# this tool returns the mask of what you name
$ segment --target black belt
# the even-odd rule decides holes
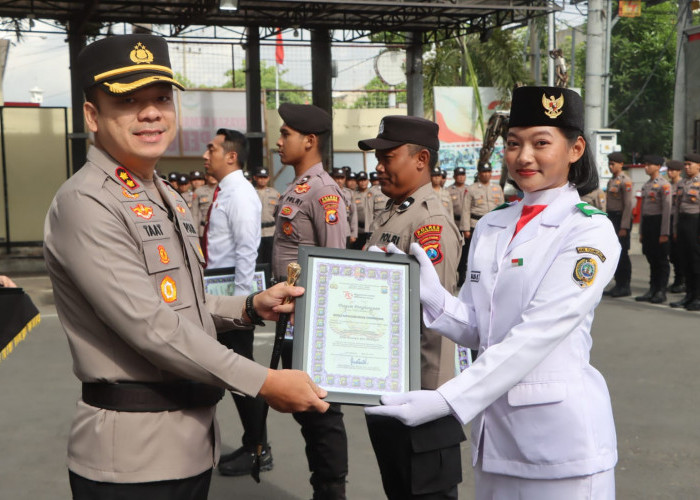
[[[262,228],[273,227],[275,226],[275,222],[263,222],[261,225]]]
[[[470,215],[471,219],[478,220],[482,218],[484,216],[480,215]]]
[[[150,383],[131,382],[109,383],[82,383],[82,398],[85,403],[92,406],[108,410],[128,412],[155,412],[174,411],[191,408],[215,406],[224,395],[224,389],[206,384],[190,381],[180,381],[176,382]]]

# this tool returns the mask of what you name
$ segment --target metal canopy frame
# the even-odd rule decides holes
[[[66,26],[67,30],[77,33],[89,31],[89,25],[95,23],[148,23],[169,26],[170,32],[164,35],[176,36],[191,26],[223,26],[259,27],[273,32],[278,29],[333,29],[333,41],[353,41],[373,33],[388,31],[396,33],[411,32],[423,34],[423,42],[433,42],[473,32],[484,32],[497,27],[523,25],[530,18],[563,9],[552,0],[327,0],[277,0],[273,1],[239,0],[236,11],[221,11],[218,0],[0,0],[0,16],[13,19],[32,18],[54,20]]]

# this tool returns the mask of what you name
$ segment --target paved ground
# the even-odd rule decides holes
[[[666,305],[637,304],[632,298],[616,299],[606,298],[597,309],[594,331],[593,363],[606,377],[612,396],[618,435],[619,461],[616,471],[618,499],[700,499],[700,368],[700,313],[672,310]],[[41,309],[42,322],[0,367],[0,500],[49,500],[70,498],[64,461],[67,434],[79,386],[71,371],[70,352],[55,314],[48,278],[40,272],[40,263],[9,264],[7,259],[0,259],[0,274],[12,269],[19,285],[25,287]],[[248,478],[223,478],[215,473],[210,496],[211,500],[235,498],[292,500],[311,498],[302,438],[292,417],[270,412],[269,431],[275,463],[274,470],[263,473],[261,485]],[[350,468],[348,498],[361,500],[383,498],[377,469],[360,408],[346,406],[346,422],[350,443]],[[218,407],[225,451],[230,451],[240,440],[240,428],[231,399],[227,397]],[[642,293],[646,288],[647,267],[637,248],[633,256],[633,294]],[[463,451],[464,480],[460,488],[460,499],[472,498],[472,478],[467,442]],[[256,350],[262,360],[268,359],[272,339],[271,328],[264,328],[257,337]]]

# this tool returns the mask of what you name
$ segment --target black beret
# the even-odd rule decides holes
[[[357,180],[357,174],[353,173],[355,172],[350,172],[347,176],[348,179]]]
[[[335,167],[332,169],[331,176],[334,177],[346,177],[345,169],[341,167]]]
[[[442,176],[442,172],[440,168],[436,166],[431,169],[431,176]]]
[[[332,123],[331,116],[324,110],[314,105],[305,105],[285,103],[278,108],[278,113],[286,125],[299,132],[305,134],[320,134],[331,130]]]
[[[454,170],[454,175],[466,175],[466,169],[463,167],[456,167]]]
[[[168,175],[168,180],[172,182],[173,181],[178,181],[180,174],[174,172],[169,174]]]
[[[370,173],[369,176],[370,181],[373,181],[378,180],[378,173],[375,171]]]
[[[201,171],[196,170],[191,172],[190,173],[190,178],[191,180],[195,180],[199,179],[200,180],[204,180],[204,176]]]
[[[623,163],[624,163],[624,155],[620,152],[613,152],[608,155],[608,159],[610,162]]]
[[[177,180],[178,184],[180,185],[184,185],[190,182],[190,180],[188,176],[186,175],[180,175]]]
[[[669,160],[667,163],[667,168],[670,170],[682,170],[684,166],[684,163],[680,161],[676,160]]]
[[[441,169],[441,176],[444,178],[448,177],[447,176],[447,171],[445,169]]]
[[[162,82],[171,84],[183,90],[184,86],[173,78],[174,74],[171,68],[167,43],[165,39],[159,36],[144,34],[129,34],[106,37],[87,46],[79,54],[76,64],[76,70],[81,85],[84,91],[96,85],[104,91],[114,95],[123,95],[149,85]]]
[[[700,154],[696,153],[687,153],[684,157],[685,160],[691,162],[696,163],[700,163]]]
[[[423,118],[412,116],[393,115],[384,117],[380,123],[379,130],[377,137],[373,139],[360,140],[358,143],[359,148],[363,150],[381,150],[392,149],[405,144],[414,144],[438,151],[440,146],[438,135],[439,128],[437,124]]]
[[[551,126],[561,128],[572,128],[584,132],[584,105],[581,96],[573,90],[556,87],[520,87],[514,88],[508,127]]]
[[[480,172],[492,172],[492,167],[490,163],[485,163],[485,164],[478,166],[477,171]]]
[[[362,171],[358,173],[357,172],[356,177],[358,181],[363,180],[367,180],[368,178],[366,172]]]
[[[254,173],[254,176],[261,177],[269,177],[269,175],[268,171],[264,168],[260,168],[260,169],[255,172],[257,173]]]
[[[665,160],[662,156],[658,155],[650,154],[648,154],[643,156],[643,163],[648,164],[659,165],[659,166],[663,165]]]

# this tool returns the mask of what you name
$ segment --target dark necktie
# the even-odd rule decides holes
[[[212,209],[213,208],[220,190],[220,186],[217,186],[214,192],[213,198],[211,203],[208,209],[206,218],[204,234],[203,239],[203,252],[205,259],[205,268],[208,261],[208,235],[209,221]]]
[[[548,205],[524,205],[522,211],[521,216],[516,225],[515,231],[513,237],[532,219],[545,209]]]

